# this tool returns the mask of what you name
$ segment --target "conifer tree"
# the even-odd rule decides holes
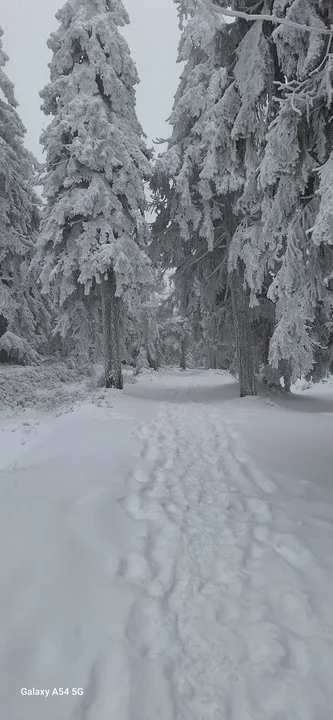
[[[187,300],[194,287],[193,279],[202,280],[201,295],[211,300],[208,316],[214,313],[214,275],[218,274],[221,289],[232,306],[242,395],[255,393],[254,372],[260,362],[270,363],[278,378],[284,375],[285,387],[289,389],[292,377],[309,372],[321,354],[321,364],[332,359],[327,343],[332,335],[332,263],[330,222],[332,125],[332,37],[329,33],[332,11],[329,0],[314,4],[309,0],[274,1],[268,4],[222,0],[177,0],[183,30],[179,58],[186,62],[171,118],[174,128],[168,149],[157,165],[155,179],[159,209],[155,230],[164,259],[180,271],[180,288]],[[232,25],[223,26],[223,7],[238,17]],[[228,279],[217,273],[225,261],[223,255],[228,257]]]
[[[160,209],[154,234],[161,235],[167,261],[181,268],[183,280],[187,274],[182,266],[190,267],[202,284],[202,294],[205,304],[210,297],[210,313],[221,312],[221,296],[233,315],[241,395],[255,394],[255,363],[250,300],[255,301],[255,294],[251,297],[239,228],[246,227],[253,236],[258,232],[258,212],[260,204],[255,180],[269,114],[274,77],[274,58],[261,21],[251,24],[238,19],[233,25],[226,25],[221,12],[221,4],[209,2],[188,3],[178,2],[181,18],[190,16],[183,30],[179,56],[186,64],[175,100],[171,121],[174,127],[168,150],[157,164],[155,181],[159,194]],[[193,285],[187,272],[188,283],[182,284],[186,294]]]
[[[133,292],[152,283],[150,263],[144,250],[150,237],[144,214],[146,203],[143,181],[150,177],[150,154],[146,148],[135,110],[135,86],[139,79],[128,46],[118,28],[130,22],[121,0],[68,0],[57,14],[59,27],[47,43],[53,53],[50,65],[50,82],[42,92],[44,114],[54,117],[42,136],[42,143],[46,152],[47,173],[43,183],[47,202],[38,253],[44,293],[52,289],[60,309],[62,335],[77,336],[81,317],[96,318],[90,304],[99,296],[102,305],[106,386],[121,388],[120,321],[124,296],[129,289]],[[83,338],[81,332],[80,341],[84,344],[91,344],[91,337]],[[87,322],[87,333],[93,333]]]
[[[276,47],[281,73],[281,81],[278,86],[279,111],[268,132],[264,157],[260,167],[259,182],[263,194],[262,213],[263,225],[262,248],[273,247],[276,267],[269,294],[276,303],[277,323],[270,346],[270,363],[276,367],[286,362],[294,379],[302,374],[313,373],[317,364],[316,378],[320,364],[322,372],[330,366],[333,351],[329,349],[333,307],[331,285],[333,259],[331,250],[332,238],[330,223],[330,202],[332,175],[331,153],[333,144],[332,99],[333,55],[332,38],[326,34],[306,32],[282,24],[273,31],[272,38]],[[324,30],[329,29],[332,19],[332,8],[330,2],[313,3],[309,0],[294,0],[281,9],[287,19]],[[280,9],[276,0],[273,7]]]
[[[3,32],[0,27],[0,223],[0,358],[5,359],[14,359],[26,362],[37,359],[37,353],[45,347],[51,317],[34,284],[34,278],[29,270],[30,262],[34,254],[36,238],[39,226],[39,201],[33,187],[36,177],[37,162],[24,146],[25,129],[16,110],[17,105],[12,84],[3,69],[8,59],[2,48],[2,38]]]
[[[202,320],[206,312],[214,314],[219,304],[218,298],[221,294],[221,283],[226,281],[225,244],[224,230],[218,223],[220,216],[216,206],[211,215],[208,199],[203,198],[198,187],[201,164],[202,133],[211,103],[218,97],[222,87],[224,70],[214,57],[216,51],[216,21],[221,29],[225,25],[221,16],[210,16],[203,4],[196,12],[195,2],[178,3],[181,20],[190,18],[183,31],[179,51],[179,60],[186,63],[175,99],[171,120],[173,131],[167,150],[156,163],[153,185],[157,217],[153,230],[155,241],[153,245],[155,262],[161,262],[165,267],[176,268],[174,280],[175,300],[180,317],[187,318],[195,335],[203,331]]]

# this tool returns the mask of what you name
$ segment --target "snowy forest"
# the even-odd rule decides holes
[[[332,720],[333,700],[333,0],[0,0],[0,215],[0,720]]]
[[[240,396],[256,394],[258,382],[289,391],[293,381],[301,377],[318,381],[332,371],[333,353],[333,86],[332,3],[328,0],[232,0],[176,0],[180,29],[179,58],[181,78],[170,113],[171,137],[156,139],[155,151],[148,147],[136,113],[137,70],[121,30],[130,20],[121,0],[68,0],[57,14],[58,28],[47,41],[52,54],[49,83],[40,92],[47,125],[41,136],[45,163],[40,165],[25,146],[25,131],[17,108],[15,90],[6,72],[5,35],[0,38],[0,363],[34,364],[50,357],[71,358],[82,365],[104,361],[106,387],[123,388],[122,368],[126,365],[135,368],[175,365],[228,370],[239,378]]]

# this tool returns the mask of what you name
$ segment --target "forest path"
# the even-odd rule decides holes
[[[170,372],[141,379],[122,393],[104,391],[57,418],[35,413],[31,431],[26,450],[12,446],[0,468],[0,532],[1,538],[0,593],[0,715],[14,720],[216,720],[328,720],[333,703],[333,494],[330,457],[326,458],[314,483],[293,471],[282,477],[273,461],[268,473],[254,457],[273,452],[267,441],[276,423],[291,437],[296,420],[310,457],[321,440],[327,448],[332,434],[331,394],[317,406],[312,398],[311,413],[290,412],[256,399],[237,399],[237,385],[224,375],[200,372]],[[0,425],[0,447],[6,448],[6,439],[20,434],[29,423],[28,415],[5,417]],[[69,689],[64,696],[21,696],[21,689]],[[244,431],[254,426],[250,457],[246,448]],[[72,689],[83,687],[83,695],[72,694]]]
[[[203,402],[202,388],[194,386],[176,395],[161,407],[158,419],[143,427],[139,433],[146,470],[139,469],[131,475],[122,505],[130,517],[144,524],[145,534],[138,552],[122,560],[120,570],[124,577],[141,588],[141,593],[132,606],[128,621],[127,636],[132,648],[130,720],[262,720],[325,720],[332,695],[333,625],[332,589],[332,506],[328,522],[321,499],[307,498],[301,482],[298,497],[257,469],[244,451],[238,431],[227,419],[224,406]],[[331,545],[320,558],[311,546],[317,532]]]

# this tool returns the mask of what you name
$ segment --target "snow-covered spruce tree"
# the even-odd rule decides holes
[[[251,304],[259,303],[256,325],[271,332],[273,315],[270,302],[276,302],[277,325],[270,346],[268,356],[271,363],[284,378],[286,388],[290,387],[291,378],[310,370],[314,362],[330,364],[332,355],[327,346],[331,336],[332,320],[332,294],[330,290],[330,278],[332,274],[332,254],[327,247],[329,233],[321,240],[319,252],[312,244],[310,237],[318,244],[316,232],[318,207],[316,167],[326,160],[332,146],[332,88],[331,36],[290,26],[247,22],[249,28],[236,44],[237,61],[230,74],[234,76],[234,86],[241,104],[230,136],[238,155],[243,143],[244,186],[233,207],[233,225],[237,221],[229,252],[229,268],[241,263],[245,281],[249,287]],[[288,4],[276,2],[261,9],[264,14],[270,9],[297,24],[303,24],[325,30],[329,27],[332,10],[326,0],[315,7],[309,0],[296,0]],[[252,8],[257,15],[260,7],[242,3],[241,9],[251,16]],[[244,22],[237,20],[229,32],[244,31]],[[280,82],[273,92],[273,80]],[[247,82],[251,66],[251,85]],[[237,314],[242,321],[244,312]],[[236,1],[231,7],[238,10]],[[267,135],[269,121],[272,128]]]
[[[272,38],[276,46],[282,78],[277,90],[279,101],[279,112],[268,133],[264,157],[260,167],[259,182],[263,195],[263,229],[262,236],[266,249],[273,246],[276,260],[276,269],[268,296],[276,302],[277,324],[270,346],[270,362],[275,368],[287,363],[293,378],[305,374],[314,374],[317,380],[329,367],[332,357],[332,343],[331,339],[333,315],[332,276],[333,267],[332,242],[332,172],[333,124],[332,120],[333,100],[333,38],[325,34],[300,30],[281,24],[273,31]],[[317,3],[307,0],[293,0],[287,3],[275,0],[272,10],[291,20],[324,30],[330,28],[332,21],[332,4],[327,0]]]
[[[44,191],[47,201],[39,247],[38,259],[42,266],[40,275],[44,292],[53,291],[61,311],[61,329],[64,334],[77,335],[81,316],[96,317],[91,311],[91,300],[101,295],[105,357],[105,382],[107,387],[122,387],[119,327],[122,299],[128,288],[133,292],[152,283],[151,267],[144,250],[149,238],[149,229],[144,217],[146,204],[143,181],[150,177],[150,154],[146,148],[135,110],[135,85],[139,80],[125,40],[118,29],[130,21],[121,0],[68,0],[57,14],[59,27],[47,43],[54,54],[50,64],[50,82],[42,92],[44,113],[55,117],[41,137],[46,154],[47,173],[44,182]],[[91,342],[81,336],[80,342]]]
[[[186,62],[171,117],[173,132],[168,145],[168,149],[156,164],[153,186],[157,218],[153,228],[154,240],[154,260],[161,263],[166,268],[176,268],[174,279],[174,305],[178,308],[176,316],[187,319],[194,338],[203,333],[207,313],[215,313],[221,293],[221,274],[226,279],[225,244],[224,232],[218,225],[220,213],[215,206],[212,219],[206,211],[209,203],[204,203],[198,188],[201,159],[202,128],[199,122],[210,108],[214,94],[218,96],[223,85],[224,69],[215,61],[216,19],[221,29],[224,24],[222,17],[210,16],[203,4],[195,13],[195,3],[182,3],[181,11],[187,11],[191,18],[183,31],[179,52],[179,59]]]
[[[139,304],[136,293],[127,292],[124,301],[124,321],[125,325],[124,340],[124,351],[123,353],[125,361],[131,365],[135,366],[140,353],[141,357],[145,355],[145,366],[157,371],[159,364],[159,332],[156,314],[158,305],[158,297],[155,292],[142,290]]]
[[[256,181],[264,145],[266,129],[272,113],[273,82],[276,77],[276,54],[270,40],[271,29],[259,21],[251,23],[238,18],[232,25],[225,25],[221,10],[222,2],[202,1],[188,4],[184,1],[178,4],[182,17],[187,13],[190,17],[184,28],[180,45],[179,59],[186,62],[171,118],[174,127],[167,151],[157,163],[155,181],[160,208],[154,232],[159,235],[163,255],[168,263],[182,269],[181,275],[188,280],[183,286],[186,294],[193,285],[190,272],[183,270],[191,268],[195,277],[202,279],[202,296],[211,300],[211,313],[218,309],[222,297],[233,313],[238,359],[238,371],[241,395],[256,393],[254,345],[252,330],[253,314],[249,305],[257,302],[256,295],[260,293],[267,269],[257,240],[260,236],[260,196]],[[251,238],[250,249],[252,268],[248,268],[249,248],[244,241],[244,227]],[[251,294],[249,277],[256,270],[256,291]],[[250,12],[259,8],[249,1],[241,4]],[[257,247],[257,255],[253,266],[253,257]]]
[[[182,370],[187,370],[187,359],[189,353],[193,354],[193,349],[196,344],[196,339],[193,333],[193,326],[192,324],[190,332],[188,328],[190,324],[188,318],[181,315],[174,288],[170,283],[170,287],[166,297],[160,299],[161,301],[157,309],[157,318],[159,333],[159,348],[161,357],[164,363],[171,365],[179,365]]]
[[[8,59],[2,48],[2,38],[3,32],[0,27],[0,225],[0,360],[10,359],[24,362],[35,361],[39,353],[45,346],[50,323],[50,318],[46,305],[42,300],[34,284],[35,279],[29,270],[29,265],[34,253],[35,243],[39,225],[39,202],[33,188],[36,177],[37,162],[24,147],[25,129],[16,111],[17,104],[13,86],[3,69]]]
[[[259,313],[255,311],[261,347],[279,376],[283,374],[286,388],[290,387],[291,378],[310,370],[314,362],[323,366],[331,361],[331,352],[325,346],[331,335],[332,296],[329,290],[332,256],[322,242],[319,254],[310,241],[311,229],[314,225],[319,201],[314,192],[317,184],[314,169],[327,155],[327,148],[331,147],[330,107],[331,101],[331,39],[326,33],[331,21],[332,9],[326,0],[315,6],[307,0],[297,0],[287,3],[278,0],[265,6],[233,2],[232,9],[247,11],[247,15],[271,12],[304,27],[291,27],[283,23],[247,23],[250,28],[235,50],[238,59],[234,69],[235,87],[243,105],[232,132],[232,139],[243,138],[246,142],[244,187],[236,205],[240,211],[240,221],[233,236],[229,257],[231,268],[238,262],[242,263],[245,280],[251,291],[251,304],[259,303]],[[263,49],[262,33],[273,40],[269,44],[272,78],[279,82],[272,95],[273,82],[266,84],[267,93],[258,97],[259,105],[253,106],[253,96],[262,85],[263,73],[257,48]],[[258,115],[258,131],[250,136],[239,132],[239,125],[251,126],[254,106]],[[267,341],[274,325],[271,301],[276,303],[277,325],[270,346]],[[306,25],[317,28],[325,33],[307,31]],[[249,90],[248,79],[250,65],[252,78]],[[259,31],[261,47],[254,40]],[[268,121],[273,124],[267,136]]]
[[[317,183],[314,167],[327,159],[331,148],[331,38],[323,33],[267,21],[267,15],[274,13],[295,23],[327,30],[333,12],[326,0],[315,6],[308,0],[282,1],[264,3],[200,0],[188,3],[183,0],[178,3],[183,16],[191,17],[184,31],[181,46],[187,64],[174,109],[178,116],[166,159],[160,217],[167,219],[164,245],[169,253],[172,234],[172,219],[176,219],[185,245],[182,262],[187,255],[189,265],[194,260],[200,234],[207,237],[207,245],[214,248],[217,227],[222,227],[229,250],[229,281],[237,338],[239,374],[244,393],[253,391],[253,357],[248,351],[254,343],[250,331],[253,319],[259,341],[260,359],[268,358],[289,387],[292,376],[308,370],[330,335],[331,298],[330,290],[331,254],[321,240],[319,253],[310,238],[318,244],[315,221],[318,210],[318,196],[314,193]],[[227,29],[218,30],[217,13],[231,6],[232,10],[246,12],[248,19],[238,19]],[[218,88],[216,69],[227,69],[227,82]],[[272,342],[268,344],[274,326],[274,302],[278,321]],[[322,208],[327,193],[322,182],[319,192]],[[265,22],[250,20],[252,13],[262,15]],[[221,38],[219,57],[216,52],[217,45],[208,40]],[[177,250],[181,256],[183,246],[178,241]],[[327,178],[328,165],[320,177]],[[199,99],[195,105],[194,92]],[[249,304],[255,307],[250,313]]]

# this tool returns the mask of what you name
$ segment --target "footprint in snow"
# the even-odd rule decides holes
[[[298,539],[290,534],[281,536],[276,535],[274,540],[273,549],[285,559],[290,565],[296,569],[298,569],[308,564],[314,563],[315,561],[310,551],[300,543]]]

